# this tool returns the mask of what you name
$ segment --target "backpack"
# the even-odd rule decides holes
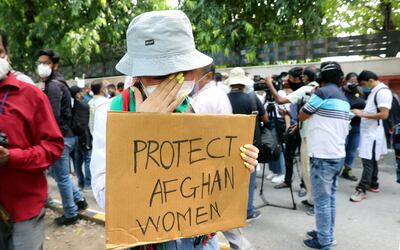
[[[399,98],[396,93],[391,92],[393,97],[392,102],[392,106],[389,112],[388,118],[387,119],[382,121],[386,137],[389,143],[392,129],[400,122],[400,105]],[[377,96],[379,91],[383,89],[387,89],[390,90],[387,86],[383,88],[379,89],[376,93],[374,97],[374,103],[376,107],[378,112],[379,112],[379,110],[377,100]],[[380,125],[381,120],[378,120],[378,125]]]
[[[257,97],[254,92],[249,94],[251,101],[252,110],[252,114],[256,114],[256,121],[254,139],[254,145],[259,149],[259,153],[258,162],[262,163],[266,163],[270,161],[274,161],[279,159],[281,153],[281,149],[279,144],[275,136],[270,129],[264,126],[261,126],[261,122],[259,120],[257,104],[256,99]]]

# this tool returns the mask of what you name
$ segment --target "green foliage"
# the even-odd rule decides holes
[[[59,52],[64,65],[76,65],[88,63],[94,61],[104,60],[119,56],[113,48],[124,43],[126,29],[134,16],[146,11],[166,9],[167,7],[165,0],[142,0],[133,5],[131,0],[108,1],[104,0],[70,0],[66,1],[52,0],[1,0],[0,5],[0,28],[5,30],[9,37],[13,64],[18,70],[33,72],[37,53],[40,48],[52,48]],[[11,20],[9,23],[3,20]]]

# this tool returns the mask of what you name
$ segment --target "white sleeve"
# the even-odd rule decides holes
[[[91,183],[94,196],[97,202],[100,207],[105,208],[105,200],[106,168],[106,132],[107,112],[110,108],[111,102],[108,102],[98,106],[95,112],[94,126],[93,133],[93,143],[91,159],[90,168],[92,180],[92,183]]]
[[[388,89],[384,89],[377,92],[377,94],[376,99],[378,108],[384,108],[391,109],[393,96],[390,90]]]

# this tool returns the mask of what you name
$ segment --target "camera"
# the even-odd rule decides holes
[[[253,81],[254,79],[254,91],[265,91],[266,93],[266,101],[269,103],[274,103],[274,99],[269,89],[267,84],[265,83],[265,79],[260,77],[259,75],[255,75]],[[286,72],[282,72],[278,75],[273,75],[272,78],[272,82],[276,90],[278,91],[283,89],[283,81],[287,79],[288,73]]]
[[[283,89],[283,82],[286,78],[288,75],[288,73],[286,72],[282,72],[278,75],[274,75],[272,76],[273,82],[273,84],[276,90],[278,90],[278,91]],[[255,75],[253,79],[254,83],[254,90],[257,91],[269,91],[268,87],[265,82],[265,79],[263,78],[259,75]]]
[[[2,132],[0,132],[0,146],[5,147],[9,146],[8,145],[8,140],[6,134]]]

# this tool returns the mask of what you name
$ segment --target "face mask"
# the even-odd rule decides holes
[[[8,61],[6,59],[2,58],[0,58],[0,81],[6,78],[8,73],[9,73],[10,69],[10,65]]]
[[[178,98],[182,95],[184,94],[187,95],[193,91],[195,84],[195,80],[191,80],[193,81],[184,81],[182,84],[182,86],[178,92],[176,96],[176,98]],[[148,96],[149,96],[154,92],[158,85],[152,85],[145,88],[144,87],[144,91],[148,98]]]
[[[371,90],[369,87],[365,86],[362,87],[362,88],[365,95],[366,95],[370,94]]]
[[[295,91],[301,87],[303,86],[303,85],[302,81],[301,83],[295,83],[289,80],[288,79],[288,83],[291,90],[292,89],[294,91]]]
[[[52,70],[50,66],[42,63],[38,65],[38,73],[41,78],[46,78],[50,76],[52,72]]]
[[[353,83],[349,82],[346,84],[349,89],[351,90],[355,90],[356,89],[358,84],[357,83]]]

